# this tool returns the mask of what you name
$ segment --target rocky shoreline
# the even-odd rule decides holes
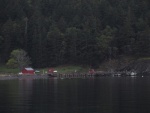
[[[0,75],[0,80],[6,80],[19,79],[46,79],[49,77],[46,75]]]
[[[54,76],[53,74],[53,76],[45,75],[2,75],[0,76],[0,80],[16,80],[14,79],[19,80],[27,80],[42,79],[54,79],[52,78],[61,79],[65,79],[80,78],[92,78],[107,77],[139,77],[150,76],[150,73],[146,73],[140,74],[142,73],[125,72],[114,72],[112,73],[108,72],[104,72],[106,73],[102,73],[88,74],[58,74]]]
[[[150,73],[150,59],[139,59],[137,60],[132,62],[126,66],[121,69],[118,70],[123,72],[124,71],[132,72],[135,72],[139,74],[144,74],[149,75]]]

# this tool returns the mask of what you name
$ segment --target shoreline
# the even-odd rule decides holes
[[[46,75],[0,75],[0,80],[7,80],[20,79],[46,79],[49,77]]]
[[[25,79],[29,80],[27,79],[31,80],[34,79],[32,80],[37,79],[71,79],[86,78],[93,78],[108,77],[141,77],[150,76],[150,73],[146,74],[137,74],[133,75],[130,73],[131,74],[124,73],[120,74],[122,73],[102,73],[88,74],[89,73],[85,74],[86,73],[82,74],[83,73],[79,74],[80,73],[76,74],[78,73],[74,74],[60,74],[46,75],[48,74],[42,75],[43,74],[37,75],[17,75],[13,74],[15,75],[11,74],[0,74],[0,80],[12,80],[16,79],[17,81],[17,79],[22,80],[27,80]]]

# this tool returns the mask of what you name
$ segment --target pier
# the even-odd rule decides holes
[[[76,78],[94,78],[95,76],[96,75],[84,74],[48,74],[49,77],[54,77],[59,79],[66,78],[66,79],[69,78],[67,79]]]

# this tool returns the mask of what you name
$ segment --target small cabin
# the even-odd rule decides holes
[[[34,69],[29,67],[30,68],[25,68],[21,70],[23,71],[21,71],[23,75],[34,75],[35,74],[35,70]]]

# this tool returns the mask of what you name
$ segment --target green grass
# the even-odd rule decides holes
[[[60,66],[56,67],[56,70],[60,73],[70,73],[79,72],[80,73],[85,72],[89,69],[87,67],[77,66],[69,65],[71,66]]]
[[[15,68],[9,68],[5,66],[0,66],[0,73],[3,74],[11,74],[9,73],[17,74],[19,71],[19,69]]]
[[[150,57],[143,57],[145,58],[141,58],[138,60],[150,60]]]
[[[79,73],[84,73],[88,72],[88,69],[90,68],[86,67],[79,66],[69,65],[62,65],[64,66],[51,67],[49,68],[37,69],[38,71],[39,69],[41,74],[47,71],[49,70],[47,69],[54,68],[52,69],[57,70],[58,73],[63,74],[67,74],[76,72]]]
[[[45,72],[47,72],[49,68],[54,68],[55,71],[56,69],[58,73],[63,74],[68,74],[77,72],[78,73],[87,73],[89,69],[89,67],[88,66],[84,66],[83,68],[83,66],[71,65],[61,65],[63,66],[52,67],[46,68],[42,68],[38,69],[34,68],[35,70],[39,70],[40,72],[36,74],[45,74]],[[9,68],[5,66],[0,66],[0,74],[18,74],[20,72],[19,69],[15,68],[16,69],[12,68]]]

